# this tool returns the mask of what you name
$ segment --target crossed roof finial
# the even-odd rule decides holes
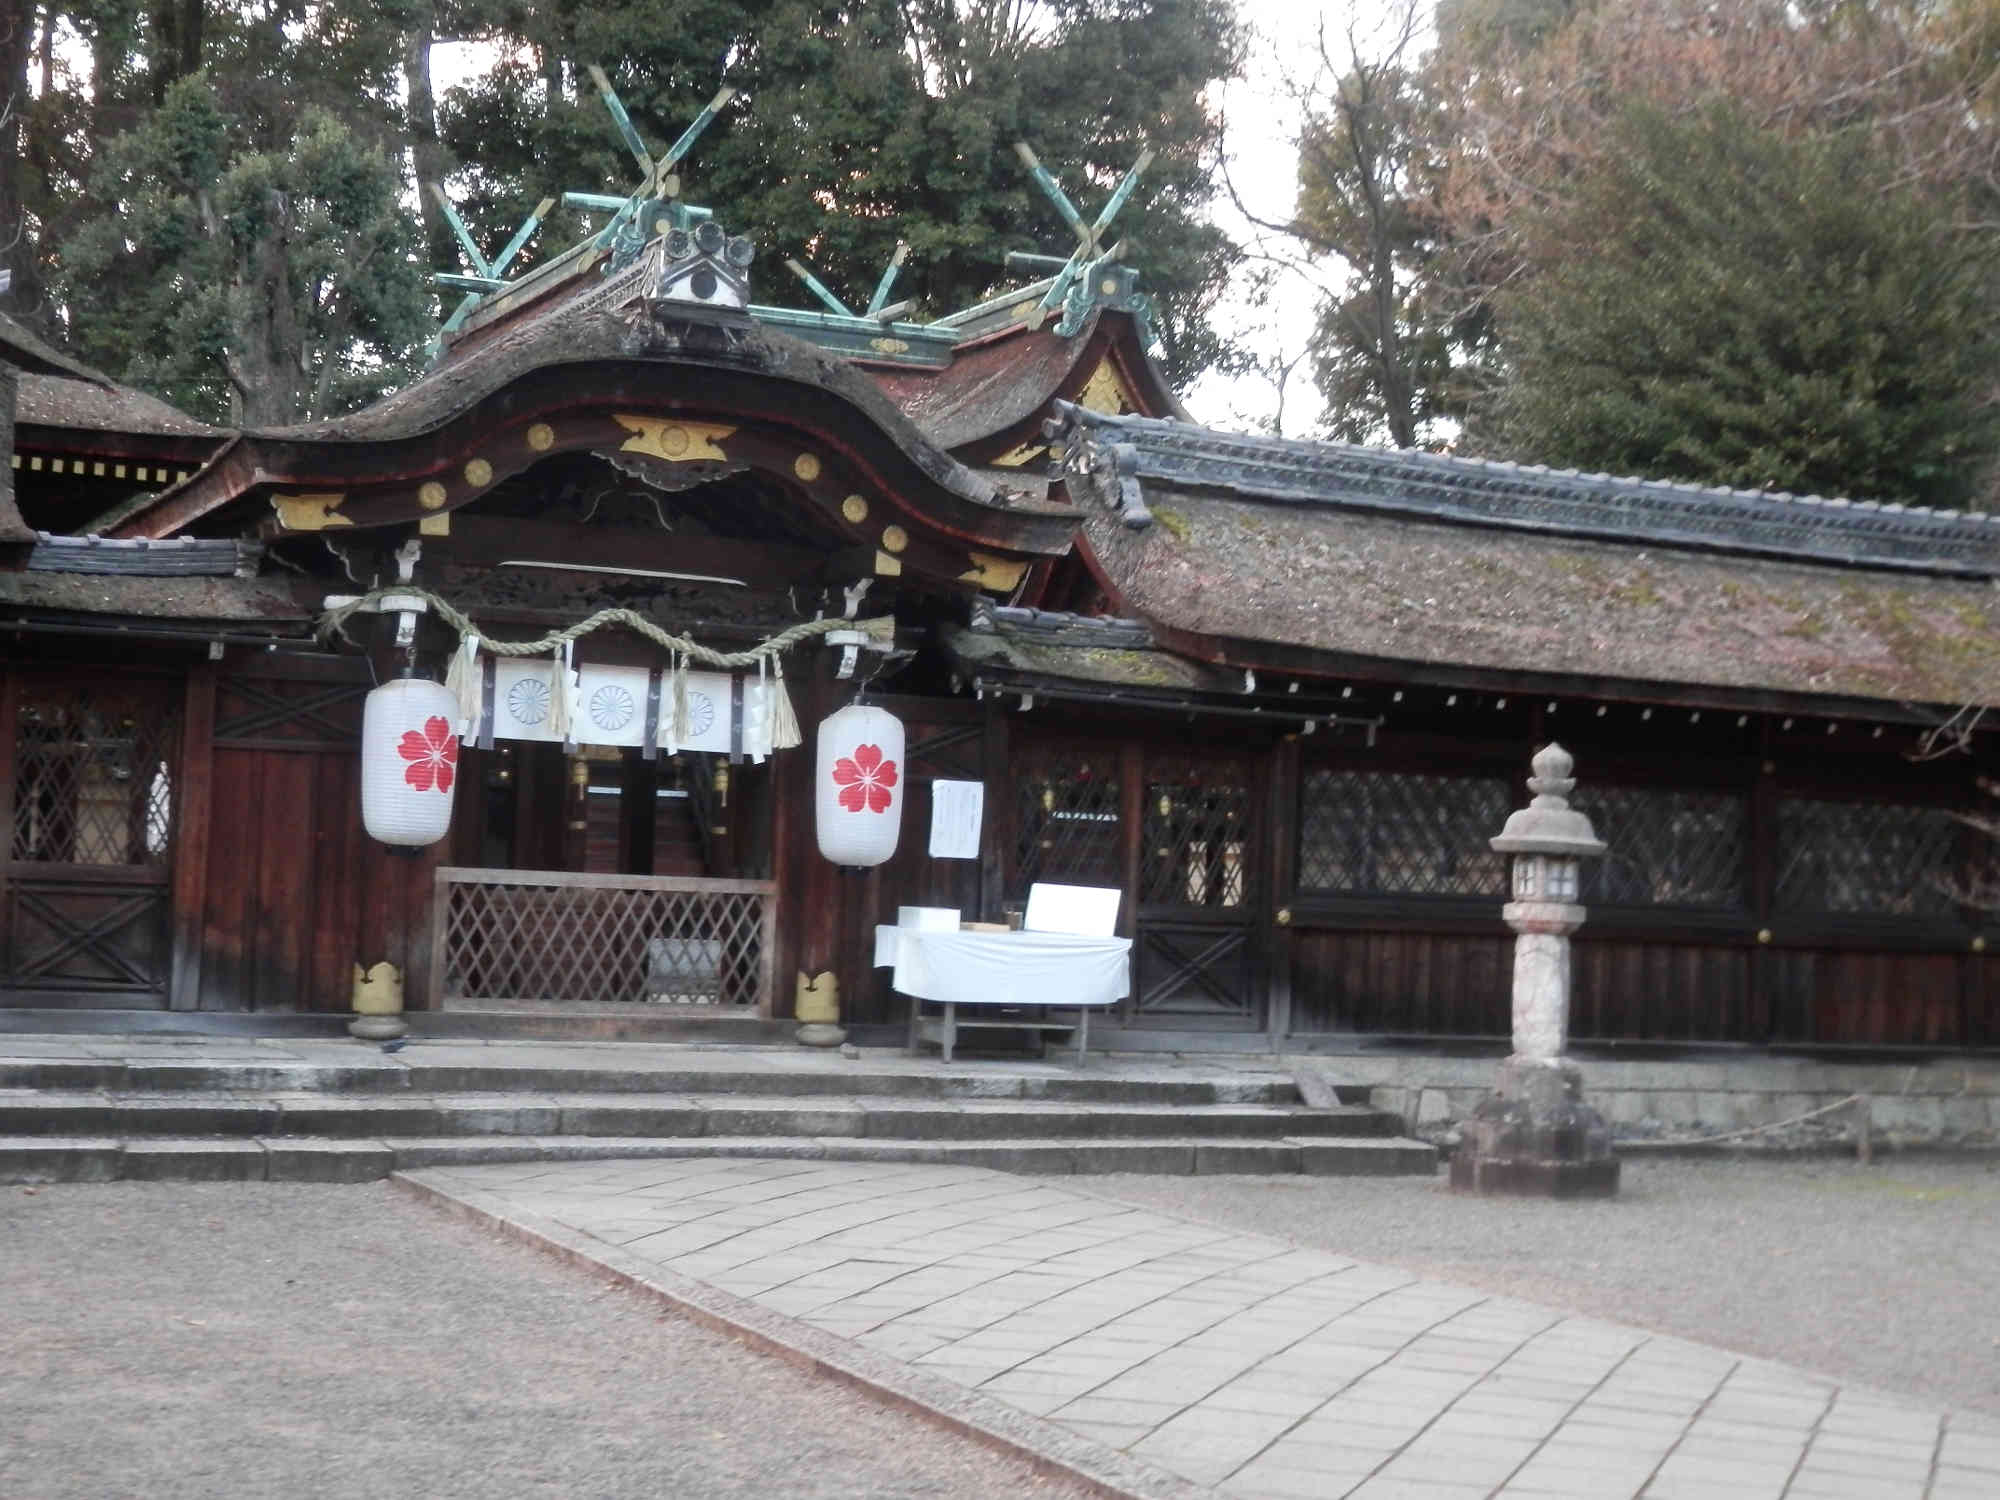
[[[626,196],[568,192],[561,196],[566,207],[613,210],[614,217],[590,242],[598,248],[613,248],[613,267],[629,262],[655,230],[660,213],[651,206],[665,202],[667,219],[673,227],[687,228],[695,218],[707,218],[707,211],[680,203],[680,178],[674,170],[737,91],[724,85],[661,157],[654,159],[602,68],[592,63],[587,71],[599,90],[615,128],[641,169],[641,182]],[[484,298],[508,286],[504,273],[555,206],[556,199],[544,198],[498,255],[488,261],[438,183],[431,183],[428,188],[446,218],[473,274],[439,272],[434,278],[440,287],[466,293],[441,330],[441,335],[455,331]]]
[[[807,266],[795,258],[787,259],[786,265],[831,312],[844,317],[873,319],[886,325],[895,321],[911,309],[912,303],[908,300],[891,305],[887,305],[887,297],[909,253],[908,243],[899,239],[886,268],[878,282],[865,313],[857,315],[815,276]]]
[[[1117,260],[1128,247],[1123,239],[1105,250],[1103,236],[1132,195],[1155,154],[1150,147],[1144,148],[1115,190],[1094,222],[1087,224],[1054,176],[1044,167],[1026,141],[1017,142],[1014,149],[1034,181],[1076,235],[1078,246],[1065,261],[1039,305],[1028,315],[1027,326],[1038,329],[1049,314],[1062,303],[1080,279],[1087,284],[1097,267]]]

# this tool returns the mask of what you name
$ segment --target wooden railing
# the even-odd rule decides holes
[[[431,1003],[434,1009],[450,1001],[623,1001],[771,1014],[774,991],[776,885],[770,881],[440,867],[436,872]]]

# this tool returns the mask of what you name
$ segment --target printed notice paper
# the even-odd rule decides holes
[[[978,781],[937,780],[932,783],[932,821],[928,852],[932,858],[974,859],[979,857],[980,831],[983,809],[983,783]]]

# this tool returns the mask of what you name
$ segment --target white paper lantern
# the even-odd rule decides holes
[[[903,726],[894,716],[879,708],[851,704],[826,718],[818,728],[815,794],[819,848],[824,858],[843,866],[875,866],[892,857],[898,842],[905,779]]]
[[[453,731],[457,705],[453,694],[440,683],[412,677],[390,681],[374,689],[365,700],[362,739],[362,813],[367,834],[387,845],[418,848],[439,841],[449,828],[460,743]]]

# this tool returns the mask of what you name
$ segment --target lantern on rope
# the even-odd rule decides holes
[[[365,699],[362,738],[362,810],[365,829],[372,838],[396,848],[414,849],[442,840],[449,828],[459,748],[455,726],[458,704],[455,694],[437,682],[414,677],[393,680],[375,688]]]
[[[900,721],[883,709],[851,703],[825,719],[818,728],[815,791],[818,844],[823,857],[838,865],[866,867],[882,864],[894,854],[898,840],[903,799],[905,737]]]

